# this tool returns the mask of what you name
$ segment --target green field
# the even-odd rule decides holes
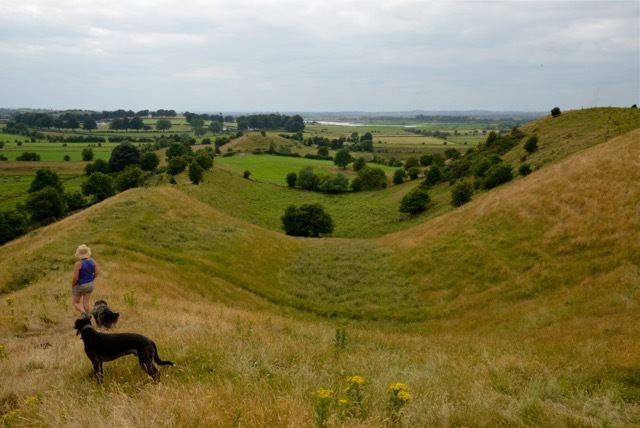
[[[282,185],[286,185],[286,175],[290,172],[298,173],[302,168],[310,166],[316,171],[330,174],[341,173],[350,176],[356,176],[353,170],[349,165],[346,169],[338,167],[331,161],[282,156],[264,155],[238,154],[240,155],[225,157],[217,157],[215,161],[216,166],[241,174],[246,170],[251,171],[251,178],[258,181]],[[385,165],[369,164],[373,167],[378,167],[382,169],[390,176],[397,169]],[[355,152],[354,157],[359,155]]]
[[[118,145],[117,143],[101,143],[101,147],[98,147],[98,143],[67,143],[65,148],[64,143],[44,142],[23,142],[21,146],[13,142],[7,142],[4,147],[0,152],[11,161],[15,161],[16,158],[24,152],[34,152],[40,155],[42,161],[63,161],[65,154],[69,156],[71,161],[82,161],[82,150],[89,147],[94,153],[94,159],[101,159],[108,160],[114,147]],[[3,164],[0,164],[1,169]]]

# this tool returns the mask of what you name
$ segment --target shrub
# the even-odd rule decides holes
[[[444,155],[446,159],[458,159],[460,156],[461,155],[459,151],[453,148],[449,148],[444,151]]]
[[[155,171],[158,166],[160,161],[158,157],[155,153],[151,152],[146,152],[141,156],[140,161],[140,165],[143,171]]]
[[[366,161],[364,158],[360,157],[358,158],[356,158],[353,162],[353,170],[357,172],[358,171],[359,171],[366,166]]]
[[[295,187],[297,180],[297,175],[295,172],[291,172],[287,174],[286,179],[286,180],[288,187]]]
[[[327,147],[324,146],[320,147],[319,147],[316,154],[322,157],[328,157],[329,155],[329,151]]]
[[[195,160],[198,164],[203,170],[203,172],[206,170],[210,170],[213,166],[213,158],[209,154],[202,150],[201,150],[197,152],[195,156]]]
[[[101,201],[111,196],[115,193],[113,180],[110,176],[100,172],[94,172],[89,177],[82,185],[82,193],[87,196],[94,196],[97,201]]]
[[[248,179],[250,178],[251,174],[252,173],[248,170],[245,170],[243,173],[243,178]]]
[[[500,185],[509,181],[513,179],[512,169],[510,165],[506,163],[502,162],[491,167],[487,173],[485,178],[482,184],[483,188],[490,189]]]
[[[139,164],[140,160],[140,153],[137,147],[128,142],[123,142],[114,148],[108,163],[110,172],[119,172],[125,169],[128,165]]]
[[[28,220],[25,214],[20,211],[13,210],[9,211],[0,212],[0,245],[1,245],[23,234],[27,231],[28,224]]]
[[[67,153],[67,155],[64,155],[63,160],[66,161],[70,161],[70,157]]]
[[[108,164],[105,160],[101,159],[97,159],[97,160],[92,163],[93,164],[90,163],[85,166],[85,174],[88,176],[95,172],[100,172],[105,174],[109,172],[109,168]]]
[[[417,179],[421,171],[419,167],[415,166],[410,168],[407,170],[407,173],[411,180],[413,180]]]
[[[416,188],[405,195],[401,201],[399,209],[400,212],[407,213],[413,215],[420,213],[426,210],[427,206],[431,199],[425,189],[420,188]]]
[[[202,181],[204,173],[204,169],[198,161],[194,159],[189,165],[188,173],[190,181],[194,184],[198,184]]]
[[[41,169],[36,171],[36,175],[30,185],[29,192],[35,192],[43,189],[47,187],[52,187],[59,192],[63,191],[62,185],[56,172],[48,169]]]
[[[407,176],[407,175],[404,169],[396,169],[394,173],[393,182],[394,184],[399,185],[397,184],[402,184]]]
[[[559,107],[554,107],[551,111],[551,113],[552,117],[556,117],[560,115],[561,115],[561,111]]]
[[[175,157],[188,156],[192,153],[190,146],[188,144],[178,143],[173,143],[166,149],[166,156],[168,160]]]
[[[144,181],[144,174],[142,170],[139,166],[135,165],[130,165],[125,168],[125,170],[118,174],[115,180],[115,184],[117,189],[121,192],[126,190],[132,188],[138,187],[142,185]]]
[[[334,158],[334,163],[338,166],[344,168],[352,161],[352,158],[348,150],[349,149],[343,148],[337,152]]]
[[[312,167],[303,167],[299,172],[296,183],[299,188],[306,190],[315,190],[318,185],[318,178],[314,172]]]
[[[353,190],[368,190],[384,188],[387,186],[387,180],[384,171],[380,168],[366,166],[358,172],[358,177],[354,180],[358,189],[352,185]]]
[[[405,162],[404,167],[407,171],[412,168],[420,166],[419,165],[419,161],[417,158],[413,157],[409,157]]]
[[[536,135],[532,135],[532,136],[528,138],[524,145],[524,149],[530,154],[534,152],[538,149],[538,138]]]
[[[430,187],[440,182],[443,178],[442,172],[438,166],[434,164],[431,165],[427,173],[426,177],[422,185],[424,187]]]
[[[169,159],[167,166],[167,173],[171,175],[175,175],[179,174],[184,171],[188,163],[185,157],[181,156],[173,157]]]
[[[286,234],[294,236],[307,236],[316,237],[323,235],[330,234],[333,230],[334,226],[331,218],[324,210],[320,204],[304,204],[299,207],[291,205],[286,210],[281,220]]]
[[[46,223],[62,217],[66,211],[66,205],[63,196],[59,190],[53,187],[46,187],[30,194],[26,202],[26,209],[30,214],[33,221]]]
[[[75,192],[65,193],[64,196],[68,211],[74,211],[80,209],[86,205],[86,201],[82,195],[80,191],[73,191]]]
[[[428,154],[424,154],[426,155],[421,156],[420,160],[420,164],[423,166],[430,166],[433,160],[433,155]]]
[[[85,161],[92,161],[94,157],[94,153],[92,149],[90,148],[84,148],[82,151],[82,160]]]
[[[330,175],[322,178],[319,183],[318,188],[321,192],[328,193],[332,194],[337,193],[345,192],[349,190],[349,182],[347,177],[343,174],[337,174],[333,175]]]
[[[17,161],[40,161],[40,155],[36,153],[32,152],[23,152],[22,154],[17,157],[16,158]]]
[[[452,189],[451,196],[451,205],[457,207],[462,205],[470,201],[473,193],[473,187],[468,183],[459,183]]]
[[[531,173],[532,172],[531,168],[529,164],[524,163],[522,164],[521,164],[518,170],[519,175],[524,176],[525,176]]]

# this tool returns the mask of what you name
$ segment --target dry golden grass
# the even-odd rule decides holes
[[[327,239],[317,240],[294,239],[227,216],[170,187],[131,190],[0,248],[0,289],[30,285],[0,297],[0,413],[6,426],[312,426],[314,391],[323,386],[342,394],[346,375],[364,375],[366,419],[338,419],[334,411],[330,425],[376,427],[385,425],[386,385],[397,380],[408,384],[414,397],[403,416],[405,426],[632,426],[640,424],[640,267],[640,164],[639,131],[634,131],[483,195],[466,206],[412,228],[374,240]],[[178,362],[175,368],[162,368],[162,382],[153,383],[130,356],[105,365],[105,384],[99,387],[89,378],[90,364],[73,329],[68,284],[76,244],[89,242],[105,273],[98,281],[95,298],[103,298],[123,314],[116,331],[137,331],[155,339],[162,357]],[[355,321],[317,317],[331,306],[363,319]],[[345,327],[348,341],[343,349],[334,345],[335,328]]]

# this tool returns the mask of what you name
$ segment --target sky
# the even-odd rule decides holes
[[[547,111],[556,105],[564,109],[597,106],[629,106],[640,101],[640,1],[524,1],[492,2],[478,1],[232,0],[228,1],[56,0],[0,0],[0,107],[115,109],[173,108],[179,111],[345,111],[484,110]]]

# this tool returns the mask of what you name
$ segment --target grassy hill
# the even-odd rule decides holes
[[[273,143],[277,150],[281,150],[285,148],[295,152],[305,151],[305,146],[296,141],[284,138],[272,133],[267,133],[263,136],[258,132],[250,132],[238,138],[236,138],[221,147],[221,151],[224,153],[229,151],[240,152],[252,152],[256,150],[267,151]]]
[[[513,164],[518,164],[521,157],[527,156],[526,162],[535,167],[540,167],[551,162],[563,159],[568,156],[579,151],[607,141],[618,136],[640,127],[640,110],[629,108],[619,108],[603,107],[563,112],[559,117],[548,116],[522,126],[521,130],[529,136],[536,134],[539,138],[538,150],[528,156],[523,146],[525,140],[504,157]]]
[[[640,332],[639,291],[640,217],[636,214],[640,193],[640,131],[636,130],[571,156],[529,176],[481,195],[463,207],[375,239],[296,239],[262,226],[258,209],[278,204],[281,187],[260,183],[239,187],[234,174],[215,170],[202,185],[133,189],[0,248],[0,286],[4,292],[0,319],[1,356],[0,414],[16,425],[309,426],[312,422],[315,389],[326,386],[342,396],[347,375],[364,375],[367,418],[338,420],[335,408],[332,422],[346,426],[381,426],[385,423],[386,387],[391,381],[407,382],[414,397],[402,418],[407,426],[631,426],[640,423],[640,346],[635,339]],[[138,331],[155,338],[162,357],[177,361],[178,367],[164,370],[161,383],[151,383],[131,358],[106,364],[106,385],[97,388],[87,376],[90,366],[72,329],[68,293],[73,250],[82,241],[90,244],[104,271],[95,294],[123,312],[118,331]],[[351,197],[392,198],[414,185],[409,183],[379,192],[367,192]],[[348,341],[343,348],[334,343],[335,327],[345,327]],[[361,229],[367,225],[364,202],[354,221]],[[255,199],[269,190],[269,199]],[[348,204],[341,200],[331,210]]]

